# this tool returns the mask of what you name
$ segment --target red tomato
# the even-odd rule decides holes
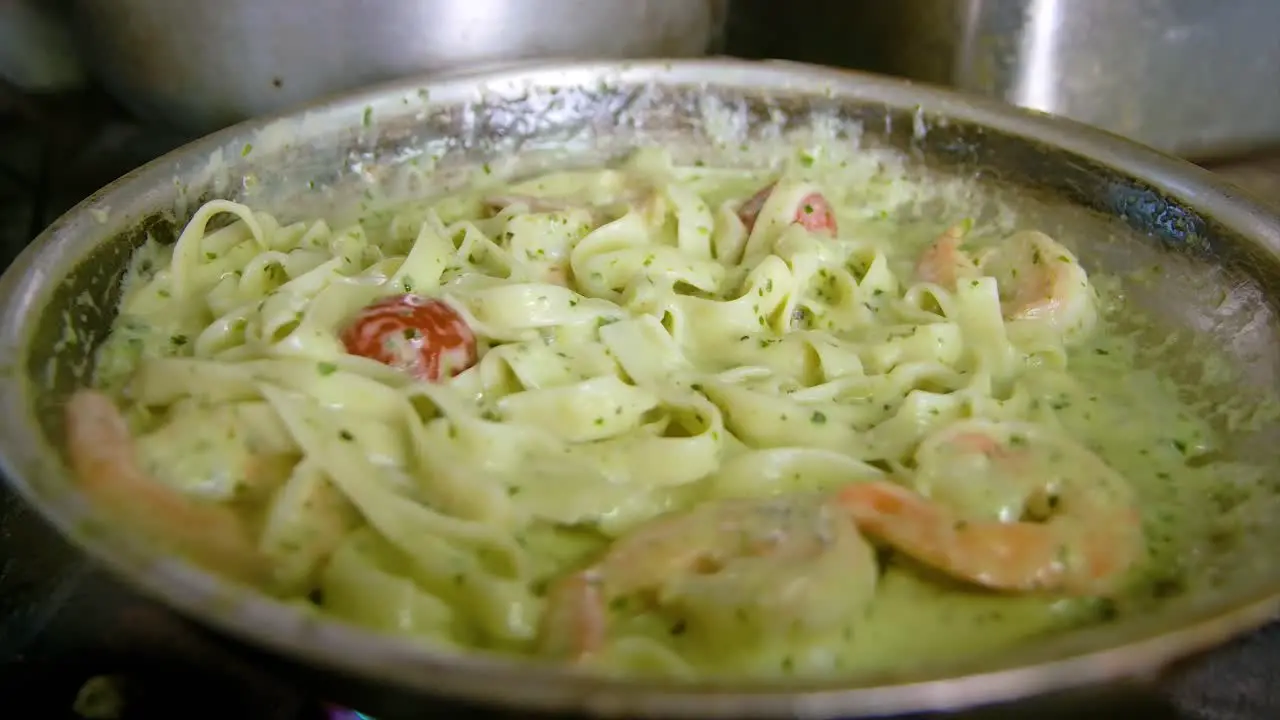
[[[812,232],[825,232],[835,236],[837,230],[837,225],[833,209],[823,195],[817,192],[813,192],[801,199],[795,214],[795,221]]]
[[[419,379],[433,381],[458,374],[474,365],[478,358],[475,335],[458,312],[441,300],[410,294],[405,294],[382,299],[362,309],[341,333],[341,339],[348,353],[369,358],[406,372]]]
[[[802,197],[795,210],[793,222],[801,225],[812,232],[836,235],[837,225],[833,209],[821,193],[813,192]],[[750,233],[760,212],[772,193],[776,184],[770,184],[745,201],[738,211],[739,216]]]

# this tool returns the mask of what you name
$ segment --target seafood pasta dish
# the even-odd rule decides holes
[[[148,242],[133,256],[116,322],[98,354],[95,382],[67,402],[68,454],[84,494],[131,526],[201,566],[317,612],[426,645],[529,656],[611,673],[673,677],[847,675],[980,655],[1149,608],[1200,582],[1189,558],[1224,535],[1226,513],[1205,512],[1227,481],[1262,473],[1216,455],[1223,429],[1249,422],[1250,408],[1197,403],[1163,345],[1127,310],[1116,283],[1090,276],[1070,249],[1025,217],[1009,228],[970,217],[921,214],[893,193],[874,192],[841,164],[802,152],[770,169],[678,165],[665,150],[645,149],[613,167],[559,171],[419,201],[348,226],[274,217],[223,199],[205,203],[171,246]]]

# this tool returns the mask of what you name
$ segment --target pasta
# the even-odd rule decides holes
[[[1159,494],[1146,479],[1183,465],[1214,442],[1207,423],[1186,415],[1160,383],[1144,402],[1161,421],[1108,447],[1094,416],[1072,414],[1096,399],[1097,349],[1129,341],[1103,332],[1105,303],[1071,252],[1040,232],[986,235],[961,217],[934,239],[840,181],[840,168],[796,162],[777,172],[677,166],[666,152],[648,149],[617,168],[553,173],[507,186],[501,194],[472,192],[403,207],[387,221],[334,230],[322,220],[289,224],[229,201],[204,204],[171,247],[148,245],[135,256],[117,321],[99,356],[95,383],[128,420],[127,434],[103,435],[108,410],[73,405],[73,459],[89,492],[131,477],[126,505],[151,508],[167,503],[218,511],[184,532],[152,511],[154,529],[206,564],[360,625],[438,645],[565,657],[608,671],[672,675],[854,672],[993,649],[1106,615],[1170,553],[1142,525],[1143,502]],[[242,532],[243,540],[206,553],[209,534]],[[1139,466],[1124,447],[1162,449]],[[942,582],[921,563],[964,582]],[[1183,450],[1166,453],[1170,433]]]

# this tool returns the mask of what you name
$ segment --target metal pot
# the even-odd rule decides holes
[[[90,71],[117,98],[143,119],[158,120],[198,135],[328,94],[394,78],[485,62],[554,57],[696,57],[718,48],[727,10],[727,0],[396,0],[351,3],[344,0],[233,0],[175,3],[164,0],[76,0],[74,18]]]
[[[1086,122],[1186,158],[1222,158],[1280,144],[1280,94],[1272,74],[1280,59],[1280,43],[1272,30],[1280,23],[1280,5],[1268,0],[1240,0],[1216,12],[1206,4],[1173,0],[1043,2],[1039,0],[957,0],[948,3],[931,0],[793,0],[787,3],[741,3],[735,6],[735,24],[746,36],[733,38],[735,55],[765,52],[766,56],[865,69],[990,95],[1018,105]]]
[[[1057,234],[1080,240],[1082,257],[1094,269],[1122,270],[1139,258],[1161,257],[1166,272],[1133,300],[1185,332],[1210,338],[1241,360],[1246,382],[1274,388],[1280,381],[1280,332],[1273,307],[1280,284],[1280,220],[1193,166],[1089,128],[983,100],[885,78],[784,63],[684,61],[550,65],[392,84],[347,96],[282,118],[252,121],[195,142],[122,178],[60,218],[0,277],[0,355],[9,361],[0,382],[0,461],[13,486],[63,533],[143,592],[244,646],[244,650],[309,678],[336,700],[384,717],[410,716],[443,699],[516,711],[687,718],[847,717],[959,708],[1153,678],[1174,662],[1264,623],[1280,606],[1280,568],[1273,562],[1280,524],[1266,523],[1203,564],[1220,580],[1216,590],[1168,602],[1162,612],[1070,633],[998,657],[845,681],[738,684],[666,684],[584,676],[559,668],[478,654],[461,657],[405,644],[299,610],[232,586],[174,558],[156,558],[149,547],[87,507],[72,485],[60,449],[60,402],[83,381],[113,313],[127,256],[147,236],[171,241],[200,201],[215,197],[242,199],[288,220],[358,203],[367,184],[420,195],[484,162],[587,162],[617,156],[644,140],[697,148],[734,147],[807,123],[843,127],[869,144],[888,144],[936,171],[978,176],[996,192],[1037,203]],[[1272,462],[1278,435],[1273,428],[1230,452]],[[438,163],[435,174],[411,172],[427,157]]]

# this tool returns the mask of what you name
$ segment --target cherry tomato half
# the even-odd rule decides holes
[[[837,225],[833,209],[823,195],[818,192],[812,192],[800,198],[795,210],[793,222],[801,225],[812,232],[836,235]],[[776,184],[770,184],[745,201],[738,211],[739,216],[749,232],[752,230],[760,212],[772,193]]]
[[[475,335],[458,312],[442,300],[409,294],[384,298],[362,309],[342,332],[340,338],[349,353],[369,358],[406,372],[419,379],[433,381],[458,374],[474,365],[478,358]]]

